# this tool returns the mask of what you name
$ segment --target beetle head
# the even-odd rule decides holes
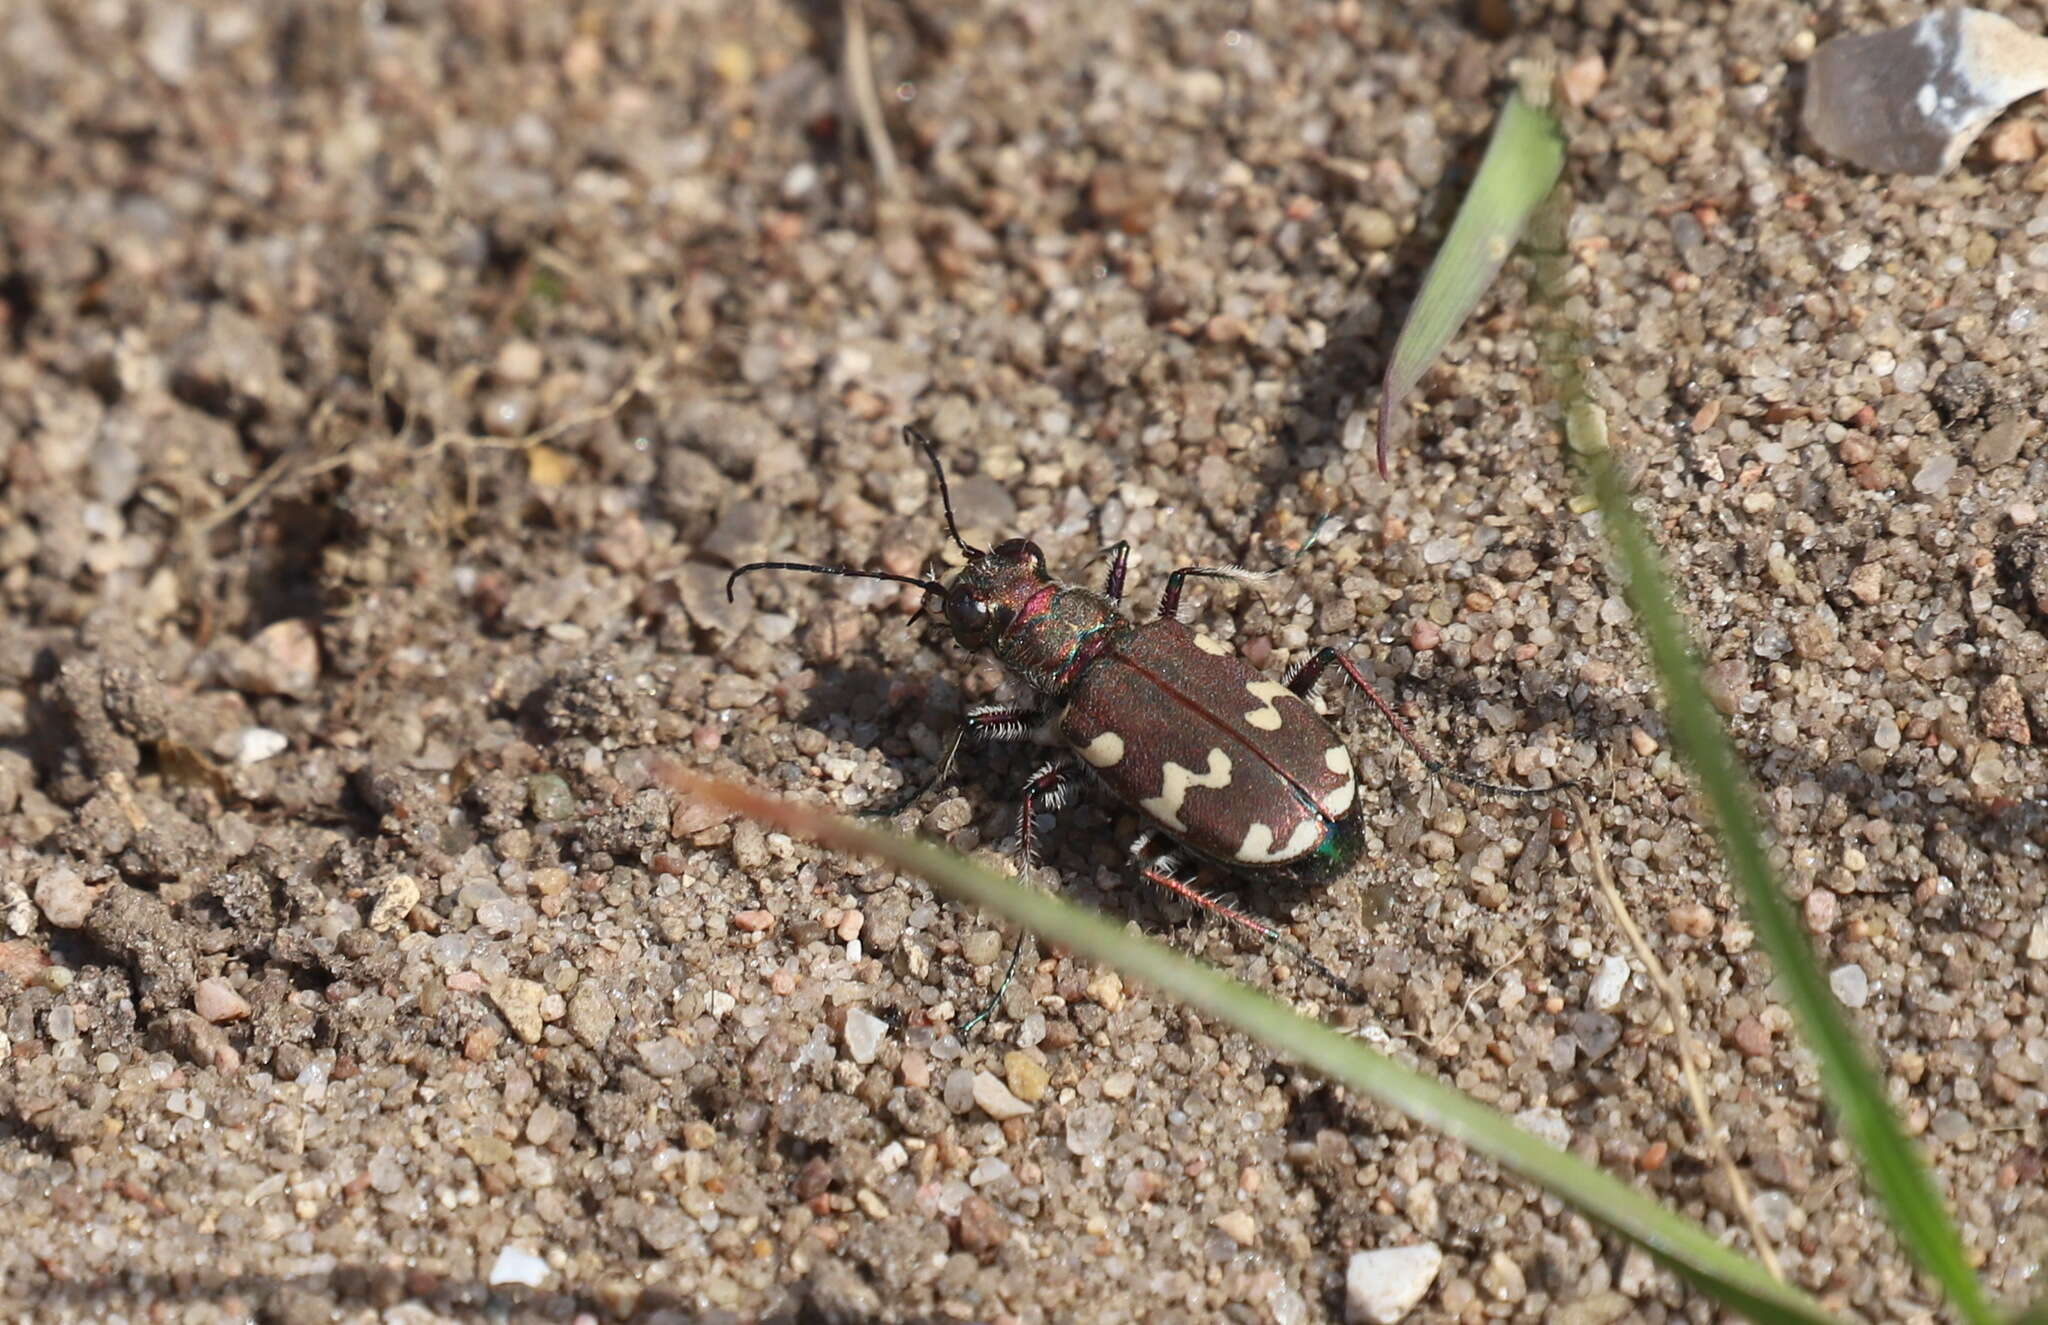
[[[966,649],[979,651],[1005,635],[1021,617],[1026,616],[1051,586],[1041,549],[1026,539],[1011,539],[973,557],[946,589],[944,599],[945,618],[957,641]]]

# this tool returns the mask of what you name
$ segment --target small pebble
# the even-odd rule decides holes
[[[999,1122],[1026,1116],[1032,1112],[1032,1106],[1019,1099],[1002,1081],[991,1073],[984,1071],[973,1075],[971,1089],[973,1103],[992,1119]]]
[[[1820,46],[1809,63],[1802,117],[1806,130],[1825,151],[1860,169],[1928,176],[1944,174],[1955,167],[1984,128],[2013,101],[2048,87],[2048,41],[1995,14],[1972,8],[1946,8],[1894,29],[1840,34]]]
[[[1551,1107],[1536,1107],[1523,1110],[1515,1115],[1514,1122],[1522,1129],[1559,1149],[1568,1149],[1573,1138],[1573,1130],[1560,1111]]]
[[[1480,1278],[1480,1285],[1487,1297],[1497,1302],[1508,1303],[1520,1301],[1527,1293],[1526,1276],[1517,1262],[1505,1253],[1497,1252],[1490,1259]]]
[[[289,740],[284,734],[273,729],[259,726],[251,726],[243,729],[236,738],[235,757],[236,762],[243,765],[251,765],[265,761],[289,748]]]
[[[543,1027],[541,1006],[546,996],[545,988],[532,980],[513,978],[491,985],[488,995],[515,1034],[528,1044],[539,1042]]]
[[[1422,1244],[1357,1252],[1351,1256],[1346,1273],[1345,1316],[1350,1325],[1391,1325],[1402,1320],[1427,1294],[1442,1265],[1442,1252],[1435,1243]]]
[[[274,622],[250,638],[245,644],[229,651],[225,669],[227,683],[247,694],[304,697],[313,691],[320,676],[320,653],[314,624],[306,620],[294,618]]]
[[[1097,975],[1087,986],[1086,991],[1089,998],[1108,1012],[1114,1013],[1122,1007],[1125,995],[1124,986],[1120,976],[1115,972],[1106,970]]]
[[[1852,963],[1835,968],[1830,974],[1830,985],[1835,995],[1847,1008],[1860,1009],[1866,1005],[1870,990],[1868,976],[1860,966]]]
[[[194,1010],[208,1022],[216,1024],[243,1019],[250,1015],[251,1009],[247,1001],[226,981],[217,977],[209,977],[198,982],[194,994]]]
[[[1074,1156],[1084,1158],[1101,1154],[1116,1127],[1116,1111],[1107,1105],[1095,1104],[1075,1109],[1068,1115],[1065,1138],[1068,1149]]]
[[[1379,251],[1391,248],[1399,241],[1400,233],[1396,220],[1384,209],[1354,205],[1345,210],[1341,224],[1341,235],[1345,242],[1355,249],[1366,251]]]
[[[1258,1240],[1259,1228],[1253,1216],[1242,1210],[1234,1210],[1217,1217],[1213,1222],[1214,1226],[1239,1245],[1246,1247],[1254,1245]]]
[[[1619,1003],[1631,973],[1628,961],[1619,955],[1610,955],[1605,958],[1588,990],[1588,1004],[1599,1011],[1610,1011]]]
[[[77,872],[65,866],[58,866],[44,874],[35,884],[33,896],[35,903],[51,926],[63,929],[76,929],[83,925],[98,896],[96,890],[89,888]]]
[[[388,932],[403,922],[420,900],[421,890],[417,879],[412,874],[400,873],[392,876],[386,883],[369,919],[370,928],[377,932]]]
[[[1004,1056],[1004,1064],[1006,1082],[1011,1093],[1026,1104],[1035,1104],[1045,1095],[1049,1082],[1049,1076],[1045,1067],[1030,1054],[1020,1051],[1011,1051]]]
[[[516,1246],[507,1244],[500,1252],[493,1263],[488,1277],[490,1286],[517,1285],[540,1289],[545,1284],[551,1272],[545,1260]]]
[[[1714,915],[1705,905],[1695,902],[1686,902],[1673,907],[1667,914],[1667,924],[1672,933],[1695,939],[1703,939],[1713,932]]]
[[[1565,67],[1557,76],[1559,88],[1566,102],[1576,109],[1582,109],[1589,104],[1604,84],[1607,71],[1604,60],[1598,52],[1590,52]]]
[[[888,1033],[888,1023],[859,1007],[847,1012],[842,1034],[843,1042],[852,1061],[861,1065],[868,1065],[874,1062]]]
[[[1772,1051],[1772,1038],[1768,1029],[1757,1018],[1751,1017],[1740,1021],[1731,1033],[1731,1039],[1736,1048],[1746,1056],[1754,1058],[1768,1056]]]
[[[575,798],[565,779],[556,774],[544,773],[530,777],[527,784],[530,807],[535,818],[543,822],[559,822],[571,818],[576,812]]]
[[[1957,462],[1954,456],[1948,453],[1938,453],[1924,461],[1912,479],[1912,485],[1915,491],[1925,495],[1938,495],[1945,491],[1957,470]]]
[[[898,1074],[903,1085],[909,1088],[921,1090],[929,1088],[931,1080],[930,1073],[930,1059],[923,1053],[916,1050],[906,1050],[899,1065]]]
[[[539,380],[544,366],[543,354],[539,346],[529,340],[519,338],[507,342],[500,350],[493,364],[493,375],[507,385],[530,385]]]
[[[961,1203],[956,1223],[956,1239],[961,1250],[982,1259],[992,1258],[1009,1236],[1009,1228],[1001,1214],[991,1202],[979,1195],[970,1195]]]
[[[993,930],[979,930],[968,934],[961,944],[962,954],[970,964],[977,966],[990,966],[997,960],[1002,950],[1002,938],[1000,932]]]

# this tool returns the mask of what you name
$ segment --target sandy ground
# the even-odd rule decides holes
[[[2048,774],[2048,451],[2048,237],[2035,105],[1946,182],[1868,179],[1804,155],[1794,126],[1811,39],[1917,14],[1904,4],[871,2],[872,50],[900,191],[887,198],[840,89],[835,4],[15,3],[0,7],[0,1208],[0,1301],[25,1321],[1339,1319],[1352,1251],[1434,1241],[1446,1263],[1413,1320],[1710,1320],[1669,1277],[1491,1165],[1081,962],[1036,952],[985,1036],[953,1034],[993,988],[1005,936],[911,882],[677,802],[652,783],[657,755],[844,808],[872,806],[928,775],[950,721],[1003,678],[947,643],[893,586],[763,576],[724,602],[731,565],[781,555],[915,572],[947,551],[929,474],[895,430],[916,420],[942,440],[969,536],[1033,535],[1067,569],[1127,537],[1139,612],[1180,563],[1275,565],[1326,515],[1324,544],[1256,595],[1201,587],[1197,618],[1276,673],[1320,641],[1350,641],[1458,767],[1519,786],[1583,781],[1622,889],[1689,995],[1717,1114],[1790,1278],[1867,1320],[1922,1319],[1929,1302],[1863,1197],[1667,743],[1628,618],[1552,436],[1514,269],[1429,381],[1388,482],[1351,432],[1519,57],[1579,62],[1572,234],[1605,402],[1705,629],[1717,693],[1760,780],[1791,887],[2001,1295],[2042,1286]],[[1588,889],[1587,836],[1538,806],[1437,789],[1356,705],[1337,704],[1364,769],[1370,864],[1326,890],[1247,898],[1365,989],[1358,1005],[1133,882],[1130,813],[1092,798],[1061,815],[1039,878],[1369,1034],[1747,1245],[1735,1203],[1679,1087],[1669,1016]],[[998,854],[1029,754],[980,752],[903,822]],[[1000,1122],[976,1098],[982,1072],[1022,1097]]]

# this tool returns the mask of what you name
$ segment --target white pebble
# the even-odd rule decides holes
[[[1630,968],[1626,959],[1618,955],[1610,955],[1603,960],[1599,970],[1588,990],[1588,1002],[1595,1010],[1610,1011],[1619,1003],[1630,976]]]
[[[1515,1114],[1514,1122],[1523,1130],[1559,1149],[1567,1149],[1570,1145],[1573,1135],[1572,1129],[1559,1110],[1549,1107],[1532,1107]]]
[[[542,1258],[517,1246],[509,1244],[502,1248],[489,1273],[489,1285],[494,1286],[513,1284],[536,1288],[545,1285],[551,1270]]]
[[[1073,1111],[1068,1117],[1065,1138],[1068,1149],[1074,1156],[1084,1158],[1101,1154],[1115,1128],[1116,1114],[1108,1105],[1087,1105]]]
[[[1018,1099],[1001,1079],[984,1070],[974,1076],[972,1084],[972,1099],[989,1117],[999,1122],[1032,1113],[1032,1106]]]
[[[236,762],[243,765],[252,765],[270,759],[288,748],[289,740],[283,733],[262,726],[251,726],[242,730],[238,735],[235,754]]]
[[[1952,454],[1941,453],[1929,457],[1922,465],[1912,480],[1912,486],[1916,491],[1926,495],[1937,495],[1944,491],[1957,471],[1957,461]]]
[[[856,1007],[847,1013],[843,1030],[843,1038],[849,1056],[855,1064],[866,1065],[874,1062],[888,1032],[888,1023],[862,1009]]]
[[[1346,1320],[1352,1324],[1392,1325],[1405,1317],[1427,1293],[1442,1264],[1442,1252],[1434,1242],[1354,1253],[1349,1261],[1346,1278]]]
[[[1836,968],[1830,974],[1830,985],[1836,997],[1846,1006],[1853,1009],[1860,1009],[1867,1003],[1870,990],[1868,977],[1859,965],[1851,963]]]

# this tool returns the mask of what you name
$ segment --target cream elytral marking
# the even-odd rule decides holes
[[[1298,823],[1288,841],[1276,851],[1273,847],[1274,834],[1270,827],[1262,823],[1253,823],[1235,854],[1237,861],[1254,864],[1266,864],[1296,859],[1305,854],[1319,842],[1324,830],[1322,824],[1317,818],[1308,818]]]
[[[1293,697],[1293,691],[1283,684],[1269,680],[1260,679],[1248,682],[1245,687],[1253,697],[1261,702],[1259,707],[1244,713],[1243,718],[1247,724],[1264,731],[1277,731],[1283,726],[1283,719],[1274,702],[1282,697]]]
[[[1325,763],[1330,772],[1344,779],[1341,784],[1324,795],[1320,803],[1324,812],[1334,819],[1342,817],[1354,804],[1356,789],[1356,781],[1350,756],[1344,746],[1333,746],[1325,751]]]
[[[1230,646],[1206,634],[1198,632],[1194,636],[1194,642],[1197,647],[1205,652],[1219,656],[1230,656],[1232,652]]]
[[[1119,734],[1113,731],[1104,731],[1090,741],[1087,745],[1079,747],[1078,751],[1087,762],[1097,768],[1108,768],[1120,762],[1125,755],[1125,743]]]
[[[1230,786],[1232,763],[1228,755],[1219,748],[1212,748],[1207,754],[1207,771],[1199,774],[1170,760],[1165,762],[1162,769],[1162,788],[1158,796],[1141,800],[1140,807],[1160,822],[1176,832],[1186,832],[1186,825],[1179,815],[1187,792],[1192,786],[1218,789]]]

